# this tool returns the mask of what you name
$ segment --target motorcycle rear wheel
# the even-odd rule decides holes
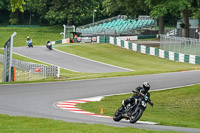
[[[113,117],[113,120],[117,122],[121,120],[123,118],[122,113],[120,113],[119,109],[120,111],[122,107],[120,107],[115,113]]]
[[[134,123],[138,121],[141,117],[144,111],[141,107],[136,113],[135,115],[133,111],[133,113],[130,118],[130,123]]]

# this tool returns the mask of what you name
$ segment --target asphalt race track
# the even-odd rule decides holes
[[[176,87],[183,86],[200,83],[200,71],[188,71],[184,72],[178,72],[159,74],[136,76],[113,78],[107,78],[88,80],[71,81],[61,82],[42,83],[26,84],[4,85],[0,85],[0,113],[5,114],[23,116],[40,117],[45,118],[49,118],[57,120],[63,120],[69,122],[85,123],[94,124],[103,124],[112,126],[125,127],[133,127],[145,129],[160,130],[170,130],[182,132],[200,132],[200,129],[188,128],[165,126],[156,125],[140,124],[131,124],[125,121],[115,122],[111,119],[106,118],[102,118],[69,112],[61,109],[56,108],[52,105],[56,102],[66,100],[70,100],[86,98],[98,96],[115,94],[124,93],[130,93],[133,88],[141,84],[145,81],[149,81],[151,84],[152,90],[157,90]],[[57,60],[54,60],[55,65]],[[34,54],[33,52],[29,54]]]
[[[45,47],[38,46],[34,46],[34,48],[22,47],[15,47],[14,50],[15,53],[25,56],[44,62],[46,62],[49,64],[55,65],[60,67],[65,68],[69,70],[77,72],[94,73],[102,73],[113,72],[117,72],[134,71],[125,68],[121,68],[119,67],[106,64],[100,62],[94,61],[84,58],[74,55],[66,53],[61,52],[56,50],[49,50]]]

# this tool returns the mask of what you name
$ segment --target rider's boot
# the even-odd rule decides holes
[[[121,112],[125,111],[125,107],[122,105],[119,109],[120,113]]]

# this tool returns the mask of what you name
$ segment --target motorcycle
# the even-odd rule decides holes
[[[49,50],[53,50],[52,45],[50,42],[46,44],[46,46]]]
[[[32,47],[33,49],[32,41],[31,40],[27,40],[27,44],[29,48]]]
[[[130,103],[124,107],[126,109],[123,109],[123,107],[121,107],[114,113],[113,120],[118,122],[119,121],[124,118],[130,121],[130,123],[134,123],[138,121],[141,117],[146,108],[148,99],[149,99],[148,96],[144,95],[145,94],[141,94],[140,93],[141,97],[137,99],[137,104],[133,103]]]

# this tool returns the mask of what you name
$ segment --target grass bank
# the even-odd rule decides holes
[[[27,36],[30,36],[33,42],[33,45],[43,45],[45,44],[47,40],[53,41],[62,39],[62,35],[61,37],[60,32],[63,32],[63,27],[61,26],[55,26],[51,27],[47,27],[33,28],[15,27],[0,27],[0,45],[1,49],[3,47],[5,43],[11,35],[12,34],[15,32],[17,32],[17,34],[14,39],[14,47],[19,46],[27,46],[26,41]]]
[[[39,118],[24,117],[16,116],[0,115],[0,125],[1,133],[48,133],[120,133],[125,132],[144,133],[160,133],[160,131],[145,130],[133,128],[128,128],[113,127],[104,125],[96,124],[90,124],[76,123],[72,123],[56,120],[47,119]],[[171,131],[167,132],[162,131],[162,133],[175,133]]]
[[[81,45],[56,47],[56,49],[73,54],[77,55],[94,60],[110,64],[121,67],[130,69],[136,71],[124,72],[105,73],[103,74],[96,74],[92,77],[106,77],[125,76],[140,75],[149,74],[162,73],[180,71],[191,70],[195,70],[195,66],[196,67],[200,68],[200,66],[186,63],[183,63],[172,61],[165,59],[161,59],[161,58],[143,54],[135,52],[110,44],[83,44],[85,45]]]
[[[151,99],[154,103],[154,107],[152,108],[148,104],[147,108],[144,113],[140,120],[146,121],[150,121],[155,122],[162,125],[178,126],[182,127],[199,128],[200,128],[200,123],[199,125],[200,118],[199,113],[200,115],[200,94],[199,87],[200,89],[200,84],[191,86],[186,87],[178,88],[172,90],[168,90],[153,92],[151,92]],[[77,104],[78,108],[99,114],[100,114],[100,109],[103,108],[104,114],[104,115],[113,116],[114,112],[121,106],[121,101],[131,96],[133,94],[127,94],[125,95],[121,95],[111,96],[103,98],[100,102],[93,102],[81,104]]]

